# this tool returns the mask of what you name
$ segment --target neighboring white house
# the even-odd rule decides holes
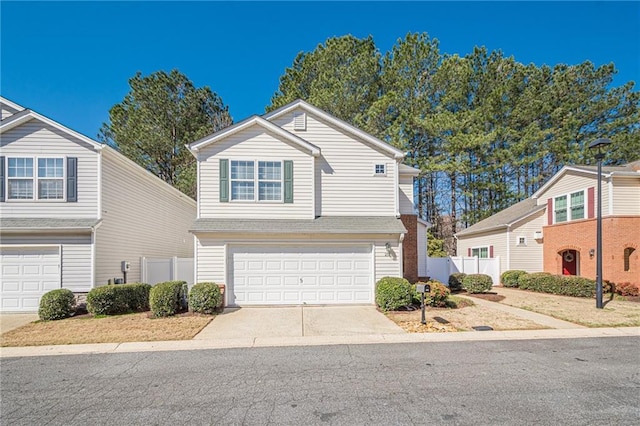
[[[196,282],[213,281],[227,285],[226,304],[233,305],[374,303],[374,282],[385,276],[405,276],[415,281],[419,274],[419,258],[426,258],[426,223],[416,219],[413,202],[413,179],[420,171],[402,164],[404,152],[302,101],[298,100],[261,117],[255,116],[190,144],[189,148],[198,161],[198,211],[192,230],[196,237]]]
[[[164,182],[114,150],[37,113],[0,97],[2,116],[0,124],[0,221],[1,311],[36,311],[42,294],[55,288],[67,288],[76,293],[85,293],[96,286],[106,284],[109,279],[124,278],[120,263],[124,261],[131,265],[126,277],[128,282],[140,281],[140,257],[193,257],[193,237],[188,230],[196,214],[196,202]]]

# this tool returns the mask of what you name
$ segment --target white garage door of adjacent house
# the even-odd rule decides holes
[[[373,302],[372,255],[371,245],[353,246],[316,246],[231,246],[229,250],[229,272],[230,294],[227,303],[240,306],[252,305],[289,304],[348,304]]]
[[[38,310],[40,297],[47,292],[61,287],[60,278],[60,247],[4,247],[0,248],[1,290],[1,311],[6,312],[34,312]]]

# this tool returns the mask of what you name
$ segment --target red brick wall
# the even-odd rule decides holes
[[[627,281],[640,284],[640,216],[617,216],[602,218],[603,252],[603,279],[616,283]],[[595,279],[596,267],[596,255],[590,256],[589,251],[596,248],[596,218],[577,221],[543,227],[544,271],[556,274],[562,274],[562,259],[559,253],[567,249],[576,250],[579,254],[579,275]],[[630,257],[630,271],[624,271],[624,251],[625,247],[632,247],[636,249]]]
[[[402,214],[400,219],[407,230],[403,242],[403,264],[404,278],[413,283],[418,281],[417,247],[417,215]]]

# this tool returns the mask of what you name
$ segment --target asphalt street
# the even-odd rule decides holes
[[[13,358],[1,359],[1,424],[6,425],[58,425],[297,424],[357,424],[380,425],[403,424],[486,425],[640,425],[640,337],[609,337],[607,338],[324,346],[233,349]]]

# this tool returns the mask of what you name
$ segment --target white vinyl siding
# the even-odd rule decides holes
[[[640,178],[620,178],[622,177],[613,179],[613,215],[640,215]],[[606,214],[604,210],[602,214]]]
[[[3,120],[16,113],[20,111],[19,110],[11,107],[3,103],[1,104],[0,105],[1,115],[1,119]]]
[[[510,241],[510,265],[507,267],[512,270],[523,270],[529,272],[541,272],[543,269],[543,241],[534,239],[534,232],[541,231],[546,224],[546,213],[544,210],[534,214],[511,226],[511,231],[509,235]],[[526,245],[518,245],[518,237],[526,237]],[[502,272],[507,270],[503,268]],[[494,247],[494,255],[496,254]]]
[[[584,190],[584,217],[587,218],[588,194],[588,188],[594,187],[594,212],[597,212],[598,197],[597,188],[597,175],[572,171],[567,171],[562,177],[537,197],[537,205],[546,205],[549,198],[554,199],[559,196],[566,195],[570,196],[571,193]],[[607,215],[609,207],[609,193],[607,179],[603,177],[602,184],[602,201],[603,215]]]
[[[140,281],[140,257],[160,258],[193,256],[193,237],[188,231],[195,219],[196,214],[195,201],[167,185],[152,174],[143,170],[120,154],[105,146],[103,150],[102,181],[103,222],[97,230],[96,239],[96,285],[105,285],[110,278],[122,277],[120,261],[130,262],[130,270],[127,275],[127,282]]]
[[[226,284],[228,279],[227,246],[243,244],[299,244],[303,245],[312,242],[317,244],[350,245],[369,245],[373,244],[374,248],[372,267],[374,271],[372,285],[381,278],[387,276],[397,277],[402,276],[401,263],[401,255],[397,235],[338,235],[314,234],[286,235],[277,234],[264,236],[229,234],[212,234],[202,233],[196,235],[196,264],[197,271],[196,282],[211,281],[221,284]],[[385,245],[388,241],[394,254],[388,257]]]
[[[91,278],[92,272],[91,267],[92,263],[91,258],[91,233],[83,233],[83,234],[40,236],[28,234],[2,234],[2,245],[7,246],[11,245],[16,247],[28,245],[61,245],[62,249],[62,263],[61,267],[62,287],[70,290],[74,292],[88,292],[92,287]]]
[[[294,145],[280,140],[260,127],[256,125],[232,135],[223,140],[206,146],[198,153],[199,165],[199,217],[238,218],[314,219],[313,202],[313,176],[314,158]],[[236,202],[232,200],[228,202],[220,202],[219,191],[219,159],[228,159],[230,167],[233,161],[242,160],[258,162],[281,162],[290,159],[293,163],[293,203],[290,204],[276,201],[254,202]],[[260,191],[256,186],[255,191]]]
[[[321,149],[321,157],[317,159],[315,180],[316,216],[396,216],[395,198],[397,195],[394,178],[397,165],[392,157],[367,143],[341,131],[307,113],[307,129],[303,138]],[[296,110],[273,120],[273,123],[289,131],[294,132],[294,116]],[[374,164],[386,164],[386,176],[374,176],[373,169]]]
[[[487,257],[489,257],[489,247],[493,245],[493,258],[500,257],[500,267],[501,271],[505,271],[507,266],[506,263],[507,254],[506,227],[501,229],[494,231],[466,236],[459,236],[457,244],[457,256],[468,256],[469,249],[484,247],[487,247]]]
[[[400,175],[399,180],[399,208],[401,214],[415,214],[413,191],[413,177],[405,175]]]
[[[8,158],[17,157],[28,157],[33,158],[33,173],[35,177],[38,172],[38,158],[59,158],[74,157],[78,158],[77,171],[78,198],[76,202],[68,202],[64,200],[10,200],[0,203],[0,215],[4,218],[31,218],[44,217],[67,218],[98,218],[98,154],[89,144],[62,133],[58,130],[35,120],[32,120],[2,134],[1,143],[2,155]],[[33,195],[37,197],[37,187],[33,186]]]

